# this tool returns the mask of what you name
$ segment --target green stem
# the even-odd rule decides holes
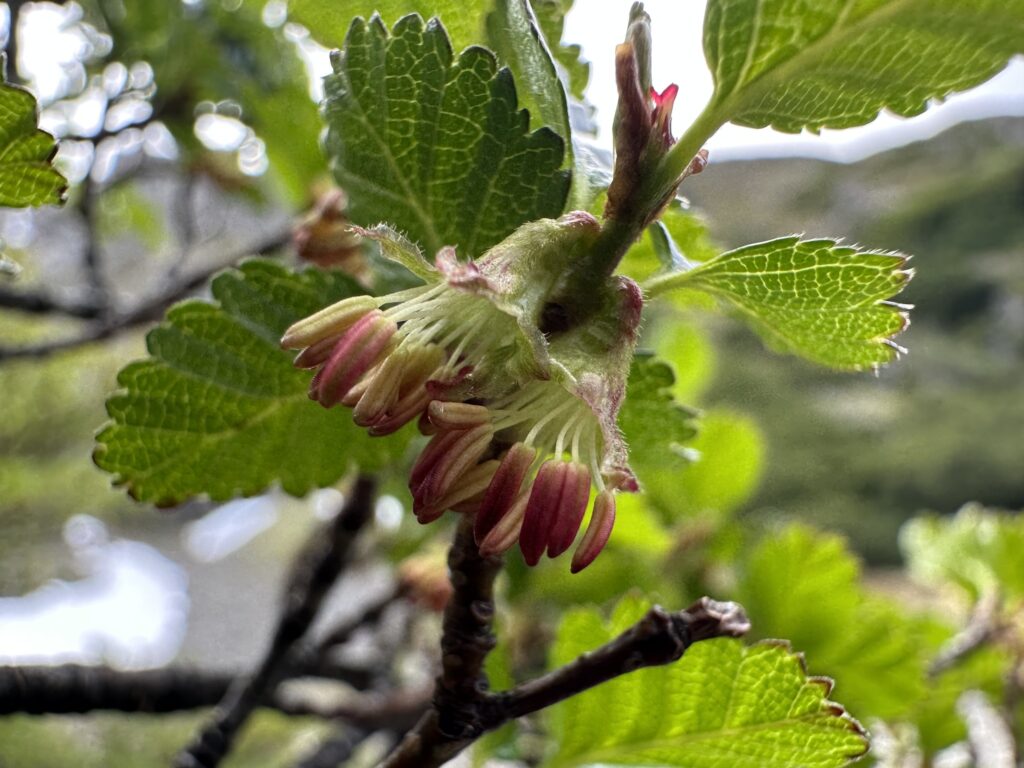
[[[639,213],[626,219],[605,219],[601,232],[581,266],[584,271],[596,280],[603,280],[613,273],[632,244],[642,235],[654,208],[673,195],[683,175],[694,158],[706,142],[726,121],[721,116],[721,111],[714,108],[709,104],[648,175],[638,185],[635,193],[636,203],[625,208]]]

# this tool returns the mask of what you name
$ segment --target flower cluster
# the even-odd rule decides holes
[[[539,327],[547,295],[556,290],[573,245],[597,226],[589,215],[576,212],[558,221],[534,222],[475,262],[458,262],[449,248],[439,254],[435,267],[425,267],[406,252],[400,258],[428,282],[423,286],[378,297],[360,296],[346,299],[291,326],[281,340],[284,347],[300,350],[295,365],[316,370],[310,386],[310,397],[325,407],[351,406],[354,421],[374,435],[388,435],[413,420],[430,439],[410,472],[414,515],[424,524],[450,510],[475,515],[475,534],[482,553],[499,554],[518,542],[527,564],[535,565],[545,553],[554,558],[572,548],[590,506],[592,518],[575,551],[571,568],[574,573],[589,565],[607,543],[615,518],[614,491],[637,489],[614,421],[624,390],[623,359],[627,369],[639,318],[639,291],[616,277],[592,300],[597,310],[584,326],[552,343]],[[568,361],[585,359],[589,368]],[[381,250],[397,245],[389,240]]]

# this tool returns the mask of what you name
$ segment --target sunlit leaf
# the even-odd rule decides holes
[[[551,735],[557,746],[544,768],[593,765],[679,766],[683,768],[775,768],[843,766],[866,751],[868,745],[860,726],[837,705],[827,699],[832,687],[828,679],[808,677],[801,657],[779,640],[746,647],[738,640],[719,639],[694,643],[678,663],[635,671],[557,705],[550,712]],[[628,597],[619,604],[611,621],[606,623],[595,610],[578,609],[565,615],[552,654],[552,666],[561,665],[619,635],[643,615],[648,603]]]
[[[129,365],[118,374],[119,390],[106,403],[112,421],[98,434],[95,461],[136,499],[166,506],[203,493],[216,500],[259,493],[275,483],[294,496],[335,482],[352,467],[379,468],[401,452],[401,439],[373,439],[353,425],[348,412],[326,412],[306,396],[311,373],[293,368],[292,354],[279,349],[278,341],[284,329],[294,321],[340,299],[361,292],[348,276],[311,270],[297,274],[271,262],[255,260],[218,275],[212,286],[214,302],[186,301],[169,310],[166,321],[147,335],[148,358]]]
[[[912,573],[922,581],[933,585],[951,583],[963,588],[973,600],[995,589],[1009,597],[1021,597],[1024,592],[1024,516],[988,510],[974,503],[963,507],[954,517],[922,516],[909,521],[901,530],[900,543]]]
[[[711,109],[721,119],[752,127],[770,126],[788,132],[857,126],[872,121],[883,108],[905,117],[922,113],[929,101],[977,86],[1000,71],[1014,54],[1024,52],[1024,0],[758,0],[709,0],[705,19],[704,48],[716,84]]]
[[[729,251],[693,269],[652,279],[647,285],[652,295],[676,288],[694,288],[719,297],[739,310],[772,348],[839,369],[864,369],[892,361],[901,350],[892,338],[907,327],[907,307],[887,301],[901,291],[912,275],[904,255],[858,249],[828,239],[814,240],[786,237]]]
[[[0,82],[0,206],[23,207],[62,203],[68,182],[52,165],[57,149],[55,138],[37,127],[37,102],[31,93],[19,87]]]

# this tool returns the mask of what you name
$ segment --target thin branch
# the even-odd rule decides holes
[[[370,734],[362,729],[348,727],[341,730],[335,735],[324,741],[308,757],[301,759],[294,768],[335,768],[351,758],[356,749],[365,741]]]
[[[286,592],[281,615],[269,648],[257,671],[250,678],[237,681],[228,692],[211,719],[194,741],[176,757],[174,764],[177,768],[214,768],[229,751],[237,732],[264,697],[273,692],[287,672],[286,660],[293,646],[307,631],[317,614],[326,594],[346,565],[355,537],[372,515],[375,484],[371,478],[361,476],[356,481],[353,489],[343,508],[324,531],[317,531],[295,561]]]
[[[535,679],[507,691],[489,696],[479,722],[481,732],[499,727],[510,720],[538,711],[614,678],[645,667],[660,666],[677,661],[692,644],[703,640],[726,636],[739,637],[749,631],[750,625],[742,608],[734,603],[716,601],[703,597],[684,611],[669,613],[659,606],[653,606],[638,623],[607,644],[544,676]]]
[[[474,540],[472,517],[466,516],[460,521],[448,558],[453,594],[445,610],[441,646],[442,671],[437,680],[432,707],[382,764],[382,768],[427,768],[440,765],[456,754],[482,732],[477,729],[478,710],[486,695],[488,681],[483,669],[485,659],[496,643],[492,630],[494,612],[493,583],[502,565],[502,558],[481,556]]]
[[[17,713],[36,714],[68,714],[107,710],[127,712],[170,712],[211,706],[221,699],[235,678],[231,673],[172,667],[146,671],[124,671],[103,667],[70,664],[57,666],[22,666],[0,667],[0,715]]]
[[[290,242],[291,232],[289,228],[271,234],[266,240],[249,248],[242,249],[215,266],[203,269],[183,278],[159,293],[144,300],[134,308],[124,313],[108,317],[98,324],[86,327],[81,333],[75,336],[22,347],[0,347],[0,363],[9,360],[23,358],[41,359],[60,352],[73,349],[112,337],[138,326],[158,320],[170,305],[187,296],[206,284],[212,276],[248,255],[264,255],[282,248]],[[0,307],[20,308],[4,302],[5,295],[0,291]],[[63,311],[63,306],[51,302],[52,309],[38,311]],[[97,307],[95,317],[103,316],[104,310]],[[37,296],[29,301],[44,300]]]
[[[64,302],[44,293],[28,291],[16,291],[0,286],[0,309],[10,309],[31,314],[58,314],[80,319],[97,319],[102,313],[104,308],[90,301],[84,302]]]
[[[501,561],[480,557],[473,542],[471,524],[464,521],[456,535],[449,561],[455,593],[446,612],[442,643],[444,671],[438,679],[432,708],[383,763],[380,768],[438,768],[486,732],[637,669],[675,662],[695,642],[721,636],[740,637],[749,630],[749,623],[740,605],[702,598],[685,611],[670,613],[655,605],[635,626],[605,645],[548,674],[496,695],[487,691],[487,680],[482,671],[483,660],[495,642],[490,632],[493,605],[490,588]]]

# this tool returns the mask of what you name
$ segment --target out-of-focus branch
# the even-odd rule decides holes
[[[111,710],[129,712],[169,712],[210,706],[221,699],[236,676],[228,672],[215,672],[176,667],[141,671],[124,671],[103,667],[69,664],[58,666],[16,666],[0,667],[0,715],[17,713],[36,714],[60,714],[85,713],[97,710]]]
[[[178,768],[214,768],[229,751],[237,731],[264,698],[272,694],[287,672],[287,658],[293,646],[307,631],[317,614],[325,596],[346,565],[356,536],[372,515],[375,483],[370,477],[359,476],[342,509],[325,530],[318,530],[295,560],[286,591],[281,614],[269,648],[257,670],[251,677],[238,680],[230,689],[211,719],[194,741],[176,757],[174,764]]]
[[[166,713],[209,707],[220,702],[240,675],[232,672],[180,667],[135,671],[116,670],[108,667],[69,664],[56,666],[0,666],[0,714],[82,714],[98,711],[112,711],[146,713]],[[272,708],[289,715],[341,720],[363,729],[404,731],[413,726],[429,705],[431,690],[417,688],[380,692],[367,692],[333,701],[284,690],[260,701],[260,706]]]
[[[56,353],[80,347],[90,343],[110,338],[140,325],[158,320],[169,306],[205,285],[214,274],[232,265],[247,255],[265,255],[286,246],[292,237],[290,227],[271,234],[264,241],[234,253],[216,266],[203,269],[183,277],[162,291],[144,300],[131,310],[118,314],[105,316],[104,308],[81,305],[81,313],[67,312],[65,305],[37,294],[26,294],[27,300],[17,293],[0,291],[0,308],[24,309],[34,312],[55,312],[79,317],[104,318],[99,322],[88,326],[76,336],[19,347],[0,347],[0,362],[21,358],[44,358]],[[40,307],[35,309],[20,306],[18,302]]]

